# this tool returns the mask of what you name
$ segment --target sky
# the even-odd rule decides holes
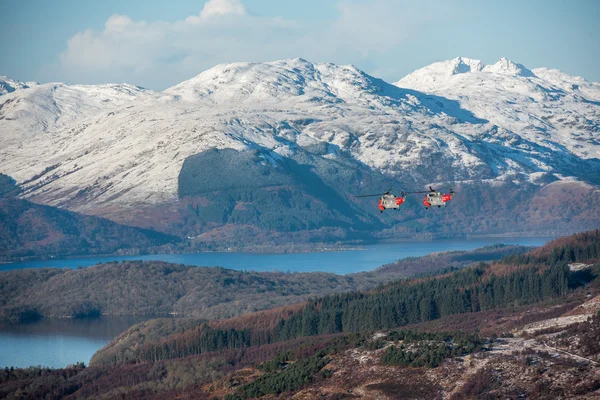
[[[0,32],[0,74],[22,81],[61,82],[88,84],[125,82],[156,90],[161,90],[193,77],[217,64],[235,62],[259,62],[301,57],[310,61],[354,65],[366,72],[389,82],[395,82],[411,72],[428,64],[461,56],[479,60],[491,64],[504,57],[533,69],[539,67],[555,68],[600,83],[600,1],[592,0],[336,0],[180,0],[172,2],[161,0],[2,0]]]

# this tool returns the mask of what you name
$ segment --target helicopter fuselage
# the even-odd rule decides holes
[[[446,203],[452,199],[452,194],[443,194],[440,192],[432,192],[425,195],[423,202],[426,208],[437,206],[439,207],[446,206]]]
[[[382,213],[386,209],[399,209],[400,205],[404,203],[406,196],[402,196],[398,197],[392,194],[384,194],[379,200],[378,207]]]

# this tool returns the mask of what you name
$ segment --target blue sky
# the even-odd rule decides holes
[[[272,0],[181,0],[170,4],[162,0],[4,0],[2,7],[0,73],[24,81],[63,81],[77,83],[127,82],[154,89],[162,89],[188,79],[217,64],[238,61],[267,61],[285,58],[302,57],[311,61],[353,64],[371,74],[392,82],[417,69],[433,62],[463,56],[494,64],[502,56],[532,68],[544,66],[557,69],[595,81],[600,81],[600,1],[592,0],[498,0],[416,1],[384,0],[312,0],[294,1]]]

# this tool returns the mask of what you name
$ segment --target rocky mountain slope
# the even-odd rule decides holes
[[[128,102],[144,91],[140,88],[132,85],[70,85],[62,83],[51,83],[43,84],[16,82],[0,75],[0,134],[2,147],[7,147],[14,144],[19,144],[42,133],[50,134],[101,112],[108,112]]]
[[[450,182],[468,184],[485,181],[495,196],[502,196],[505,189],[493,189],[508,183],[538,188],[554,181],[587,183],[575,190],[590,199],[599,196],[596,187],[600,182],[600,85],[548,69],[531,70],[504,59],[492,66],[461,58],[420,69],[393,85],[370,76],[352,66],[312,63],[302,59],[220,65],[162,92],[143,91],[130,85],[85,86],[49,84],[21,88],[0,96],[0,171],[14,177],[24,190],[22,196],[33,201],[194,237],[227,225],[255,227],[259,229],[293,231],[332,227],[349,232],[386,228],[404,217],[422,224],[422,211],[414,209],[407,215],[382,221],[370,203],[351,200],[350,194],[385,190],[391,186],[401,189],[420,189],[431,183]],[[599,208],[586,209],[596,223],[600,218]],[[268,223],[261,222],[269,212]],[[567,186],[568,197],[574,186]]]
[[[13,92],[20,89],[29,88],[37,86],[37,82],[29,82],[25,83],[25,82],[16,81],[6,76],[0,76],[0,95],[2,95]]]

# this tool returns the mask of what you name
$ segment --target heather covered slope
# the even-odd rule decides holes
[[[478,398],[563,398],[594,399],[599,395],[600,383],[598,368],[592,361],[599,355],[597,350],[585,351],[583,359],[574,353],[566,352],[555,344],[546,345],[544,338],[497,338],[493,336],[466,334],[461,332],[419,333],[412,331],[393,330],[359,335],[320,336],[237,350],[229,350],[163,361],[86,367],[76,365],[70,368],[54,370],[41,368],[17,369],[0,372],[0,395],[6,398],[88,399],[95,398],[162,399],[166,398],[239,400],[248,398],[271,399],[376,399],[420,398],[461,400]],[[588,343],[586,332],[598,330],[598,318],[567,332],[574,342]]]
[[[107,219],[80,214],[53,207],[35,204],[17,197],[22,190],[11,177],[0,173],[0,261],[11,261],[26,258],[43,258],[98,254],[127,253],[132,254],[151,251],[168,251],[168,245],[176,245],[180,240],[176,237],[149,230],[121,225]]]

